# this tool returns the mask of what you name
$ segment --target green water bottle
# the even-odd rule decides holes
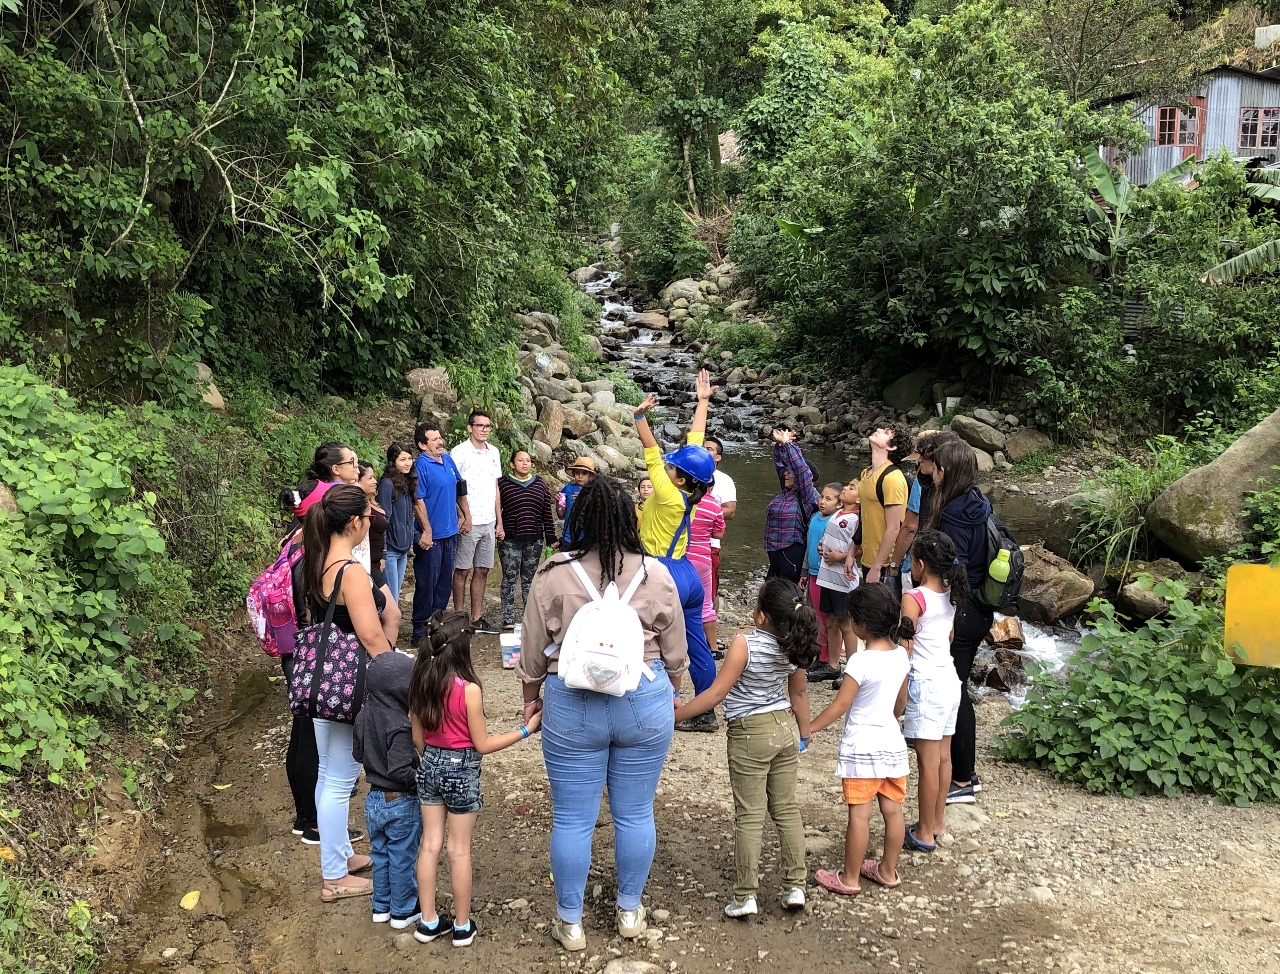
[[[996,559],[990,563],[988,575],[984,585],[984,595],[989,605],[998,605],[1002,603],[1002,597],[1005,583],[1009,576],[1011,568],[1010,561],[1010,552],[1006,549],[1001,549],[998,553]]]

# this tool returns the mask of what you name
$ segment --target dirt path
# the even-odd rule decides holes
[[[770,827],[763,866],[762,914],[750,924],[724,919],[720,912],[732,885],[732,815],[722,736],[677,734],[657,800],[659,843],[646,899],[654,929],[642,941],[622,942],[612,931],[611,830],[599,828],[588,892],[588,950],[567,955],[546,934],[554,903],[548,872],[549,795],[536,741],[485,758],[485,809],[476,833],[476,913],[481,935],[468,954],[455,957],[447,941],[425,946],[369,920],[367,899],[326,906],[318,898],[318,851],[288,834],[293,813],[282,763],[288,730],[284,688],[275,665],[244,641],[218,668],[228,674],[189,749],[157,825],[162,837],[144,896],[122,920],[106,966],[112,972],[366,974],[416,965],[469,964],[484,972],[598,971],[616,957],[647,961],[669,971],[798,970],[821,973],[871,965],[923,971],[1280,972],[1280,860],[1276,809],[1225,809],[1200,800],[1129,800],[1089,795],[1029,770],[979,759],[985,787],[979,806],[949,810],[950,845],[933,856],[905,856],[901,890],[870,888],[854,901],[814,888],[805,914],[786,915],[776,903],[776,838]],[[838,862],[846,817],[832,772],[836,734],[828,732],[803,759],[801,791],[811,871]],[[481,637],[478,646],[491,725],[505,728],[517,720],[520,696],[513,675],[498,668],[497,637]],[[1004,710],[1000,700],[979,706],[980,738],[987,741]],[[190,913],[178,907],[183,894],[197,888],[203,895]],[[814,690],[815,713],[831,696],[825,685]],[[352,824],[362,824],[363,796],[352,804]]]

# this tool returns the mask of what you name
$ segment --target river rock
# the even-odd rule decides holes
[[[994,457],[983,449],[974,448],[976,459],[978,473],[984,473],[994,471],[996,465]]]
[[[574,395],[564,384],[536,376],[532,376],[531,380],[536,395],[564,403],[570,403],[574,401]]]
[[[1021,650],[1025,644],[1025,640],[1020,620],[1015,616],[1008,616],[994,622],[986,637],[986,641],[997,647],[1014,650]]]
[[[999,425],[1003,421],[1003,416],[984,408],[975,408],[972,413],[973,417],[986,424],[994,427]]]
[[[1185,580],[1188,573],[1175,560],[1164,558],[1153,561],[1132,561],[1120,571],[1108,574],[1107,581],[1114,581],[1118,586],[1115,596],[1115,607],[1135,621],[1144,621],[1163,614],[1168,609],[1170,601],[1154,593],[1154,586],[1166,580]]]
[[[598,263],[576,269],[569,274],[570,278],[579,286],[587,284],[607,276],[607,270]]]
[[[635,327],[661,330],[669,328],[668,316],[659,311],[651,310],[649,311],[639,312],[631,316],[629,320]]]
[[[565,420],[565,413],[564,406],[558,401],[548,398],[542,398],[538,416],[538,425],[534,434],[534,439],[544,443],[553,451],[558,447],[561,441]]]
[[[699,280],[686,278],[674,282],[662,290],[659,296],[664,305],[671,306],[675,300],[683,298],[691,307],[693,303],[701,301],[702,294]]]
[[[899,378],[883,389],[882,396],[885,403],[899,413],[904,413],[914,405],[923,404],[931,383],[931,376],[927,369],[921,368]]]
[[[1015,463],[1031,455],[1049,451],[1053,445],[1049,437],[1033,429],[1023,428],[1018,430],[1006,438],[1005,452],[1009,459]]]
[[[541,469],[544,469],[551,464],[554,456],[554,450],[547,444],[536,438],[531,441],[531,453],[536,466]]]
[[[989,453],[1004,450],[1006,446],[1006,437],[995,428],[975,418],[961,414],[953,417],[951,424],[954,432],[972,446]]]
[[[415,369],[406,374],[405,378],[411,392],[411,399],[420,421],[435,420],[445,420],[459,408],[458,397],[446,369],[441,367]]]
[[[619,477],[626,476],[631,466],[631,459],[618,449],[606,443],[595,448],[594,453],[597,459],[604,463],[612,475]]]
[[[580,439],[597,429],[596,423],[588,414],[570,404],[563,409],[563,431],[572,437]]]
[[[1044,529],[1044,546],[1059,556],[1070,558],[1073,553],[1074,539],[1094,506],[1105,506],[1110,500],[1110,493],[1102,490],[1093,492],[1077,492],[1051,501],[1048,505],[1048,515]]]
[[[1181,558],[1195,562],[1211,557],[1220,557],[1245,540],[1251,526],[1243,513],[1246,494],[1257,489],[1259,479],[1275,477],[1273,467],[1280,465],[1280,409],[1245,433],[1219,457],[1176,481],[1149,505],[1146,514],[1149,529]]]
[[[606,406],[612,405],[617,402],[616,395],[613,390],[601,390],[590,393],[591,399],[594,402]]]
[[[1094,582],[1068,562],[1037,544],[1024,549],[1025,569],[1019,601],[1019,616],[1032,623],[1049,624],[1080,610],[1094,594]]]

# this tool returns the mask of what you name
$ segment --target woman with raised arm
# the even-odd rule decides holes
[[[634,417],[653,491],[644,504],[639,536],[646,550],[664,563],[675,581],[684,615],[689,662],[689,674],[697,694],[711,687],[716,675],[715,662],[702,625],[704,588],[696,568],[686,558],[693,509],[714,483],[715,461],[703,445],[712,388],[708,370],[699,371],[695,386],[697,404],[684,447],[663,455],[647,419],[647,413],[659,402],[653,392],[635,409]],[[717,724],[713,710],[679,724],[679,730],[716,732]]]

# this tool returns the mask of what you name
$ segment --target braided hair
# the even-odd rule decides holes
[[[610,476],[600,475],[588,482],[580,492],[569,515],[566,534],[575,540],[577,555],[593,550],[598,554],[601,566],[600,586],[601,590],[621,574],[626,554],[646,554],[640,538],[633,497],[629,489],[620,481]],[[544,571],[555,562],[549,562],[539,571]]]
[[[939,576],[947,587],[951,604],[958,607],[968,598],[969,588],[966,566],[958,557],[954,542],[948,535],[935,529],[923,529],[917,535],[911,549],[912,564],[921,564],[928,571]]]
[[[817,660],[819,651],[817,643],[818,630],[816,614],[797,585],[784,578],[776,577],[765,582],[758,593],[757,608],[767,619],[781,648],[791,663],[799,668],[808,668]]]
[[[849,596],[849,614],[853,621],[873,638],[887,638],[896,643],[915,638],[915,626],[911,620],[901,615],[901,602],[888,587],[880,582],[858,586]]]
[[[471,657],[471,640],[476,630],[467,613],[455,611],[447,614],[440,610],[432,616],[417,646],[417,654],[409,690],[409,709],[426,731],[433,731],[440,727],[444,720],[448,698],[456,678],[479,685]]]

